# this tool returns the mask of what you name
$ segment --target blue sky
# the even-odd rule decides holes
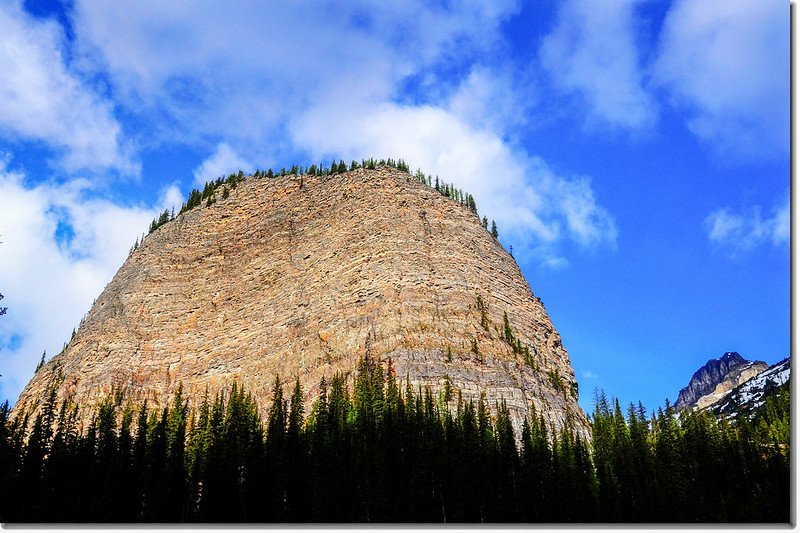
[[[401,158],[476,195],[479,212],[498,222],[502,243],[509,246],[563,338],[581,387],[581,406],[591,411],[593,389],[600,388],[626,402],[641,400],[650,410],[675,397],[701,363],[730,350],[773,364],[790,353],[789,216],[789,3],[749,0],[609,0],[602,3],[573,0],[462,2],[383,1],[276,3],[141,0],[133,5],[101,0],[7,1],[0,5],[0,290],[10,311],[0,321],[0,398],[15,400],[42,354],[56,354],[157,212],[182,202],[193,186],[231,171],[375,156]]]

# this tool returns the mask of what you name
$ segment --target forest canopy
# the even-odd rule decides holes
[[[262,420],[252,395],[235,383],[227,392],[205,397],[195,411],[180,388],[170,406],[157,409],[127,401],[119,392],[98,405],[88,428],[78,428],[78,406],[65,402],[57,405],[54,388],[38,414],[9,417],[8,402],[0,410],[0,522],[565,522],[789,522],[789,460],[787,427],[790,409],[788,386],[777,391],[753,419],[719,420],[709,413],[688,410],[675,414],[668,402],[648,419],[641,404],[623,411],[618,402],[599,393],[591,420],[591,442],[566,429],[556,433],[542,416],[533,411],[516,436],[506,406],[498,403],[493,417],[486,400],[466,401],[459,396],[449,409],[443,395],[399,383],[391,364],[365,356],[351,380],[340,374],[320,383],[321,395],[306,414],[299,379],[288,395],[277,376],[267,417]]]

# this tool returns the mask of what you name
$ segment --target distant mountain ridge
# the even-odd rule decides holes
[[[751,415],[761,408],[766,401],[767,397],[781,387],[787,384],[790,378],[790,358],[787,357],[774,365],[769,367],[735,388],[724,398],[710,408],[718,416],[730,417],[744,415]]]
[[[762,361],[748,361],[737,352],[727,352],[719,358],[709,360],[693,374],[688,385],[681,390],[674,405],[675,410],[682,410],[688,408],[695,408],[704,409],[716,403],[726,396],[730,391],[767,369],[768,365]]]

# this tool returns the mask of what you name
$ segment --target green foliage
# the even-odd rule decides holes
[[[477,215],[477,206],[473,196],[456,187],[454,184],[441,181],[438,175],[434,177],[427,175],[420,170],[417,170],[413,177],[421,183],[430,186],[435,190],[444,196],[453,200],[465,207]],[[408,167],[403,162],[404,170],[408,171]]]
[[[350,397],[343,375],[320,383],[321,395],[303,424],[302,391],[296,378],[288,405],[277,377],[265,433],[253,398],[236,384],[211,402],[207,394],[192,416],[180,388],[170,406],[158,412],[140,405],[135,432],[131,432],[136,409],[123,408],[120,397],[101,403],[87,432],[76,432],[76,409],[65,402],[56,416],[54,388],[24,437],[28,418],[9,420],[7,403],[0,408],[0,518],[4,521],[209,522],[272,521],[358,522],[603,522],[788,521],[789,458],[755,438],[748,425],[734,428],[703,413],[684,412],[676,419],[668,405],[648,422],[641,405],[629,407],[627,421],[617,401],[598,396],[592,420],[592,446],[565,429],[555,436],[533,409],[517,443],[505,403],[498,404],[493,420],[484,397],[476,404],[456,397],[447,377],[438,404],[427,390],[414,393],[408,382],[402,396],[390,361],[383,363],[366,355],[359,364]],[[454,410],[445,406],[456,399]]]
[[[485,397],[466,402],[447,376],[436,400],[429,389],[413,388],[407,378],[403,394],[390,359],[382,362],[366,353],[353,376],[336,375],[319,383],[320,395],[305,418],[302,389],[296,377],[287,401],[281,380],[276,376],[264,428],[257,403],[244,388],[235,384],[212,399],[206,392],[198,408],[191,410],[181,387],[163,410],[126,402],[119,390],[95,407],[90,425],[79,431],[77,406],[65,401],[59,407],[52,387],[35,417],[22,412],[11,420],[8,402],[0,407],[0,521],[5,522],[387,522],[633,522],[789,522],[790,494],[788,435],[780,431],[789,420],[788,386],[752,419],[729,423],[702,412],[673,413],[668,401],[649,421],[641,404],[628,406],[626,417],[618,402],[598,393],[591,421],[591,442],[566,429],[556,432],[534,408],[517,437],[505,402],[494,405],[494,418]]]
[[[522,356],[523,359],[533,370],[538,371],[538,366],[535,361],[530,352],[530,347],[519,338],[514,335],[513,330],[511,326],[506,312],[504,312],[503,321],[503,340],[511,347],[514,354]],[[564,392],[563,384],[562,383],[559,389],[557,386],[557,390]],[[488,320],[487,323],[484,327],[488,330]],[[482,318],[482,325],[483,323],[483,316]]]
[[[786,455],[789,449],[791,430],[791,407],[789,381],[783,385],[767,393],[764,400],[764,404],[750,423],[758,441],[770,444],[777,450]]]
[[[509,345],[514,346],[514,337],[513,333],[508,317],[507,312],[504,311],[503,320],[504,327],[503,334],[503,338]]]
[[[641,404],[629,406],[626,419],[617,400],[610,403],[602,392],[596,399],[596,408],[592,417],[593,459],[598,480],[600,510],[598,518],[606,522],[788,522],[789,482],[788,460],[778,448],[770,446],[767,440],[753,434],[751,423],[744,418],[733,426],[725,420],[718,421],[711,413],[685,410],[678,417],[667,401],[649,421]]]
[[[445,375],[444,384],[442,391],[442,398],[445,403],[450,402],[453,398],[453,386],[451,381],[449,375]]]
[[[151,222],[148,233],[151,233],[163,225],[170,221],[170,210],[165,209],[158,217]]]
[[[553,368],[549,370],[547,375],[550,382],[557,391],[565,395],[566,391],[563,381],[556,368]]]
[[[481,325],[486,331],[490,331],[490,325],[487,311],[485,303],[480,295],[476,298],[476,305],[478,310],[480,314],[480,321]]]
[[[35,373],[39,371],[44,365],[45,364],[46,350],[44,350],[40,360],[37,364],[36,368],[35,369]],[[73,338],[74,336],[74,329],[73,331]]]

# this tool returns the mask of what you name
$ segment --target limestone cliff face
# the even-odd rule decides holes
[[[323,177],[248,178],[223,199],[218,189],[215,204],[190,210],[149,235],[108,284],[66,349],[39,370],[21,394],[15,410],[37,406],[51,382],[57,384],[58,395],[90,406],[117,387],[131,398],[147,398],[150,406],[168,402],[180,382],[196,403],[206,389],[212,394],[236,381],[252,392],[265,410],[276,373],[287,384],[299,376],[309,404],[318,392],[319,380],[336,372],[352,373],[366,350],[393,366],[399,379],[438,391],[448,382],[468,400],[485,393],[490,404],[505,399],[518,429],[532,405],[558,428],[568,423],[586,437],[586,417],[576,403],[577,387],[569,358],[542,304],[535,298],[513,258],[481,227],[477,215],[401,171],[386,167]],[[502,339],[504,311],[515,334],[530,350],[533,362],[528,364]],[[489,322],[488,329],[482,325],[476,298],[482,297]]]

